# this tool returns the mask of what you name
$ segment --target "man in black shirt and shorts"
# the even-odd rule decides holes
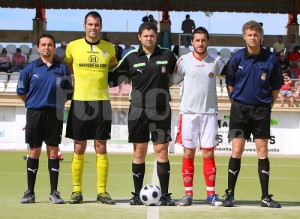
[[[141,43],[140,47],[129,52],[121,61],[118,66],[111,75],[114,79],[114,86],[120,84],[128,77],[132,83],[132,89],[130,97],[131,101],[128,118],[129,142],[132,142],[134,146],[134,156],[132,166],[132,171],[135,191],[129,205],[142,205],[139,195],[142,188],[145,171],[145,160],[151,133],[151,140],[152,140],[157,161],[157,172],[161,187],[162,196],[160,201],[162,205],[172,206],[176,204],[168,192],[169,183],[170,167],[168,156],[168,146],[171,139],[171,117],[169,85],[169,80],[170,74],[172,74],[176,64],[176,57],[170,50],[156,46],[157,36],[157,27],[152,22],[145,22],[140,25],[139,30],[138,37]]]

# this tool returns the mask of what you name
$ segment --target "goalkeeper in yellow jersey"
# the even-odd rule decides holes
[[[74,152],[72,164],[72,176],[73,190],[70,202],[72,204],[77,204],[82,203],[83,199],[82,192],[82,177],[84,165],[84,156],[87,145],[87,140],[94,140],[94,147],[96,154],[97,182],[97,199],[98,203],[111,204],[116,204],[106,191],[108,172],[108,160],[106,146],[107,139],[110,139],[111,129],[111,121],[112,113],[108,90],[108,70],[116,66],[117,62],[114,46],[110,43],[101,39],[100,34],[102,27],[102,19],[99,13],[95,11],[91,11],[85,17],[83,26],[86,32],[85,37],[71,42],[68,44],[64,61],[71,68],[73,68],[74,76],[74,91],[67,123],[66,136],[74,140]]]

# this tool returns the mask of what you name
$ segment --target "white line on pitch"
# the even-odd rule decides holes
[[[147,213],[147,219],[159,219],[159,206],[148,206]],[[157,176],[157,163],[155,158],[153,171],[152,175],[151,184],[158,185],[159,187],[159,180]]]

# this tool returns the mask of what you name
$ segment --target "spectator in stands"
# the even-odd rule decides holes
[[[19,48],[17,48],[16,53],[13,55],[12,60],[12,64],[11,71],[14,72],[18,72],[24,68],[25,62],[25,58],[21,53],[21,49]]]
[[[106,32],[102,32],[101,39],[105,41],[110,42],[110,40],[109,40]]]
[[[284,104],[284,99],[285,97],[289,98],[290,102],[291,102],[291,106],[294,106],[293,99],[293,93],[291,88],[292,82],[291,78],[289,76],[285,75],[284,78],[284,83],[281,88],[280,91],[279,95],[278,96],[281,100],[281,105],[283,108]]]
[[[148,18],[149,22],[155,23],[153,24],[157,27],[158,24],[157,19],[156,21],[151,13]]]
[[[293,52],[295,47],[300,45],[298,43],[297,41],[296,43],[296,36],[294,35],[290,35],[288,39],[289,39],[289,41],[286,45],[286,52],[288,55],[288,57],[290,53]]]
[[[260,44],[261,44],[261,47],[264,47],[264,32],[262,33],[261,42]],[[262,28],[263,28],[263,22],[260,22],[258,24],[261,25]],[[270,47],[265,48],[268,50],[271,51],[271,48]],[[263,31],[264,31],[264,30]],[[268,49],[269,48],[269,49]]]
[[[172,50],[174,54],[175,54],[178,59],[179,55],[179,45],[174,45],[173,50]]]
[[[147,15],[142,18],[142,22],[149,22],[149,17]]]
[[[191,44],[190,40],[191,42],[191,36],[192,32],[195,28],[195,23],[191,18],[190,20],[190,15],[188,14],[187,13],[186,18],[182,23],[181,30],[182,30],[184,34],[188,34],[189,35],[185,36],[185,47],[189,47],[190,43]]]
[[[117,60],[120,61],[122,57],[121,57],[123,50],[123,49],[119,44],[119,40],[115,40],[114,45],[114,46],[116,53]]]
[[[129,41],[125,41],[124,46],[125,44],[125,47],[122,52],[121,57],[122,58],[130,51],[135,49],[135,47],[131,46],[130,42]]]
[[[0,59],[0,71],[10,73],[11,71],[11,62],[10,58],[7,54],[7,50],[4,48],[2,51]]]
[[[279,58],[279,62],[281,66],[283,72],[284,71],[290,71],[291,69],[289,60],[287,58],[286,54],[283,52],[281,52]]]
[[[273,45],[273,53],[275,53],[278,57],[282,51],[283,53],[285,49],[285,43],[283,43],[282,38],[281,34],[280,36],[279,34],[277,37],[277,43],[276,41]]]
[[[298,81],[295,82],[295,90],[293,96],[293,97],[298,98],[300,95],[300,76],[298,76]]]
[[[290,53],[289,54],[289,63],[290,61],[291,70],[294,76],[297,78],[298,75],[300,75],[300,46],[295,46],[294,51]]]
[[[296,63],[296,61],[300,59],[300,46],[295,46],[293,51],[289,53],[289,56],[288,56],[290,63],[291,67],[292,66],[293,68]]]
[[[66,41],[62,41],[61,44],[61,46],[60,46],[55,49],[54,56],[55,59],[61,62],[63,61],[65,56],[67,44]]]

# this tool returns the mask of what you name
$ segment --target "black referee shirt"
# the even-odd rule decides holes
[[[171,74],[173,74],[177,61],[175,55],[168,49],[157,46],[156,45],[154,53],[150,56],[143,51],[142,46],[138,47],[140,48],[131,51],[121,60],[114,72],[109,74],[109,83],[115,86],[119,85],[127,78],[131,79],[132,89],[130,97],[131,104],[137,107],[151,109],[156,109],[167,105],[171,99],[169,91],[169,78]]]

